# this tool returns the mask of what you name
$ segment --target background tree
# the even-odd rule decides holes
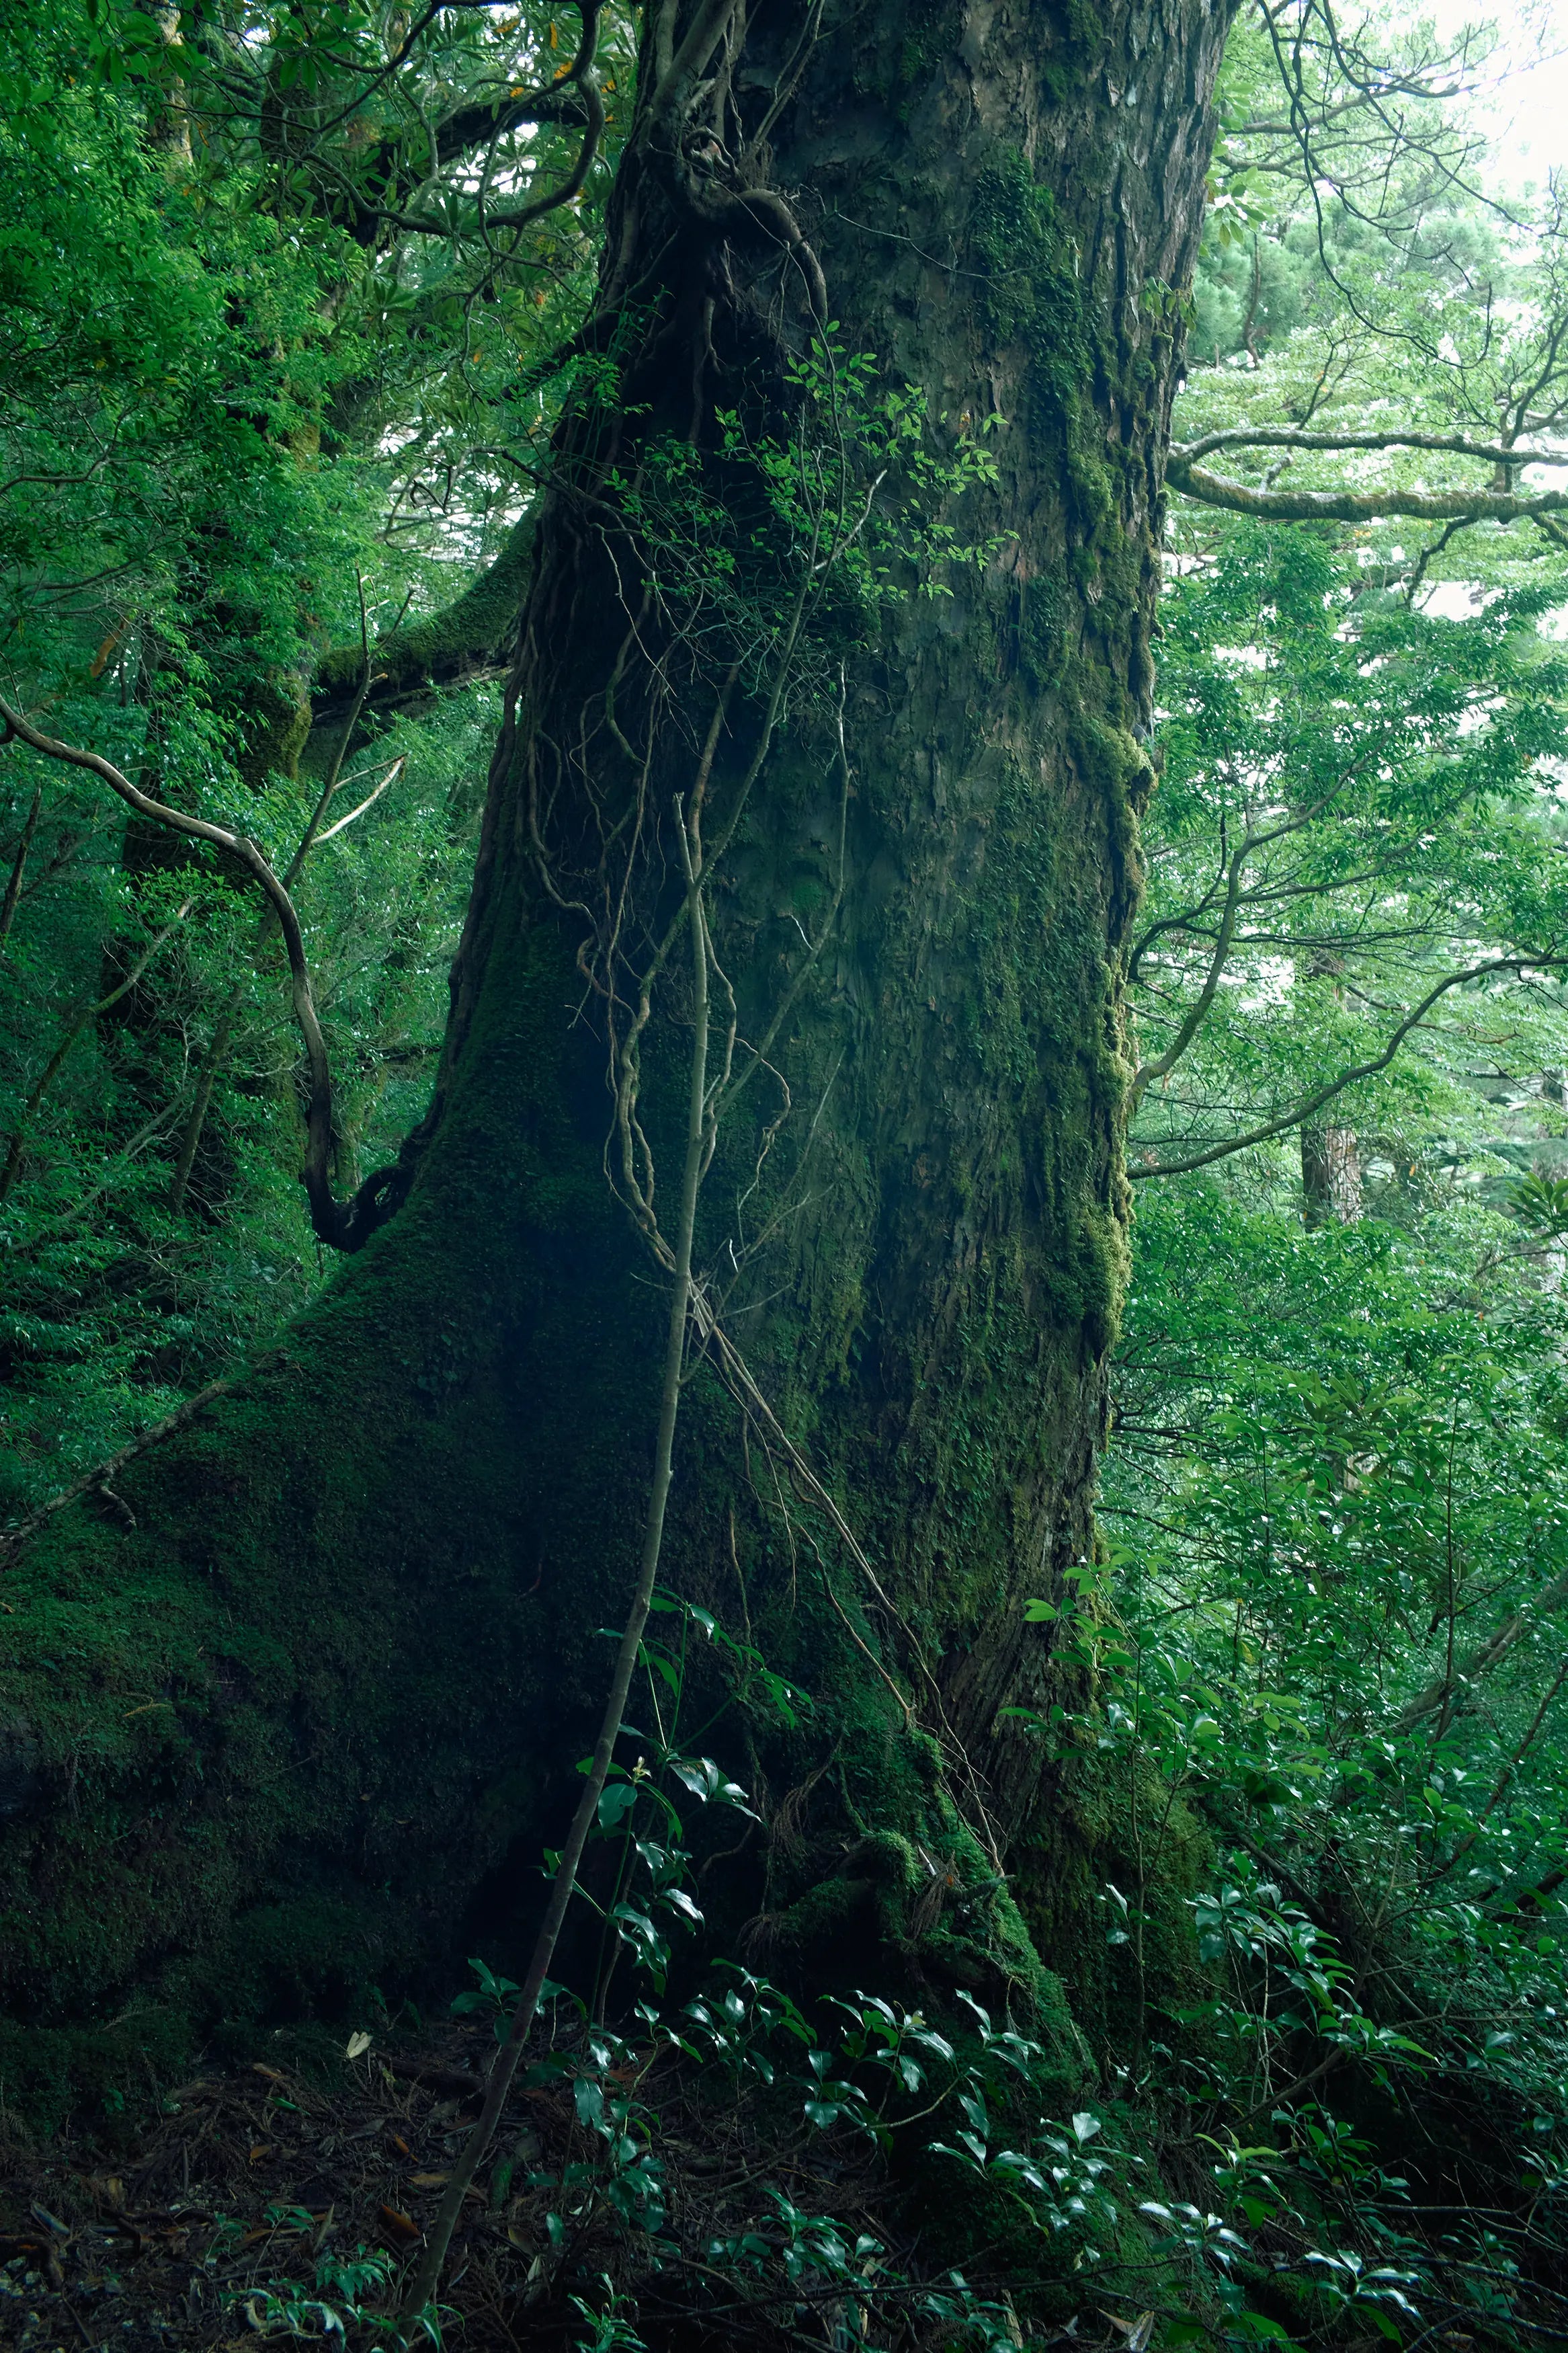
[[[1197,1914],[1200,1948],[1219,1975],[1205,2012],[1224,2057],[1196,2062],[1184,2041],[1149,2069],[1203,2130],[1226,2116],[1238,2152],[1215,2177],[1292,2244],[1331,2173],[1383,2246],[1445,2201],[1496,2200],[1491,2244],[1423,2245],[1404,2289],[1415,2300],[1500,2295],[1513,2326],[1556,2262],[1510,2203],[1554,2133],[1560,1559],[1556,1514],[1559,1103],[1557,622],[1563,590],[1552,473],[1511,467],[1525,415],[1554,456],[1556,209],[1479,202],[1448,173],[1414,171],[1376,212],[1289,185],[1276,153],[1268,196],[1251,181],[1214,218],[1186,406],[1173,471],[1200,499],[1174,517],[1162,681],[1168,766],[1146,833],[1152,881],[1137,967],[1147,1080],[1129,1171],[1173,1172],[1139,1188],[1138,1261],[1119,1358],[1104,1520],[1116,1533],[1093,1642],[1106,1671],[1106,1733],[1124,1761],[1123,1814],[1147,1858],[1162,1818],[1141,1773],[1152,1753],[1215,1827],[1224,1855]],[[1333,1120],[1360,1147],[1363,1221],[1342,1231],[1305,1189],[1318,1123]],[[1138,1977],[1149,1911],[1141,1863],[1119,1919]],[[1438,672],[1479,704],[1444,719],[1419,681]],[[1458,797],[1411,823],[1440,776]],[[1235,303],[1249,283],[1271,290],[1250,322]],[[1208,503],[1205,468],[1234,474]]]

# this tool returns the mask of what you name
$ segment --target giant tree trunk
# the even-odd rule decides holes
[[[815,249],[842,353],[929,401],[931,447],[989,434],[1000,476],[950,519],[991,559],[884,610],[873,628],[818,615],[818,670],[841,668],[849,794],[840,904],[837,676],[795,688],[710,895],[716,952],[755,1041],[785,1007],[757,1079],[721,1132],[704,1197],[700,1252],[712,1302],[779,1425],[812,1468],[796,1469],[712,1356],[689,1377],[679,1437],[666,1583],[712,1610],[813,1696],[794,1730],[756,1697],[735,1700],[704,1740],[789,1808],[790,1835],[757,1841],[717,1915],[786,1966],[828,1936],[943,1933],[931,1885],[990,1871],[1002,1846],[1048,1964],[1088,1886],[1037,1746],[1001,1713],[1052,1690],[1050,1628],[1026,1620],[1087,1552],[1106,1361],[1127,1254],[1121,1122],[1128,1069],[1118,960],[1137,892],[1163,466],[1226,12],[1210,0],[1068,0],[857,12],[837,31],[795,0],[742,14],[680,82],[685,20],[663,52],[651,10],[637,135],[622,169],[605,271],[598,348],[619,387],[586,386],[562,432],[560,486],[546,497],[437,1099],[399,1211],[294,1333],[288,1355],[143,1459],[100,1509],[73,1509],[8,1572],[5,1992],[13,2014],[39,2021],[132,2011],[141,2023],[216,2002],[233,2014],[385,1972],[451,1938],[484,1874],[523,1873],[562,1821],[632,1573],[652,1437],[663,1275],[607,1180],[604,894],[624,892],[624,976],[679,906],[673,797],[693,792],[700,748],[735,663],[706,791],[709,839],[721,833],[762,735],[767,676],[748,674],[742,647],[680,644],[639,569],[625,501],[672,433],[712,496],[741,475],[715,454],[728,411],[753,442],[788,423],[787,358],[812,342]],[[642,1121],[658,1164],[689,1040],[673,958],[651,990]],[[970,1906],[951,1932],[984,1943],[997,1969],[1022,1970],[1015,1924]],[[815,1496],[811,1476],[837,1499],[884,1600]]]

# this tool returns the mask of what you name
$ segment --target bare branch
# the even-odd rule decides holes
[[[368,636],[368,621],[363,576],[356,569],[360,620],[362,675],[318,800],[281,882],[284,891],[291,891],[309,856],[330,802],[339,786],[342,767],[366,700],[374,681]],[[411,590],[393,630],[401,624],[412,596]]]
[[[190,839],[201,840],[237,860],[262,890],[279,919],[289,963],[295,1016],[304,1041],[310,1074],[306,1165],[301,1174],[318,1238],[337,1248],[355,1249],[402,1198],[389,1197],[385,1171],[376,1171],[346,1204],[336,1201],[331,1185],[332,1094],[328,1054],[312,995],[300,924],[289,894],[259,848],[246,836],[162,804],[132,785],[114,765],[96,753],[65,744],[41,732],[0,697],[0,745],[16,739],[44,756],[94,773],[139,815]]]
[[[1374,1058],[1352,1066],[1298,1103],[1289,1110],[1242,1134],[1176,1159],[1140,1166],[1130,1162],[1126,1173],[1133,1182],[1191,1172],[1297,1128],[1351,1085],[1379,1073],[1392,1063],[1405,1037],[1416,1027],[1437,1000],[1454,987],[1503,970],[1521,977],[1526,972],[1562,968],[1568,957],[1557,955],[1522,956],[1501,956],[1447,976],[1426,994],[1396,1027],[1384,1050]]]
[[[1233,854],[1228,866],[1225,901],[1207,973],[1198,995],[1182,1020],[1171,1044],[1155,1060],[1141,1064],[1131,1082],[1132,1103],[1135,1108],[1152,1082],[1167,1074],[1190,1045],[1214,1001],[1232,943],[1241,894],[1241,880],[1253,842],[1247,834]]]
[[[1412,429],[1396,429],[1384,432],[1344,432],[1313,431],[1296,427],[1242,426],[1215,430],[1190,443],[1171,445],[1170,457],[1185,467],[1220,448],[1269,448],[1329,452],[1353,450],[1385,451],[1405,448],[1470,458],[1490,464],[1568,466],[1568,448],[1521,448],[1517,443],[1482,442],[1460,434],[1442,434]]]
[[[319,847],[343,831],[367,811],[397,777],[406,763],[401,756],[387,771],[369,796],[346,815],[316,836],[314,846]]]

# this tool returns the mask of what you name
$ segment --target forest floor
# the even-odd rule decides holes
[[[419,2243],[480,2098],[486,2034],[447,2028],[387,2059],[374,2050],[339,2066],[335,2084],[316,2066],[298,2069],[258,2062],[211,2069],[160,2096],[145,2124],[113,2135],[68,2134],[40,2147],[8,2135],[0,2141],[0,2344],[42,2353],[157,2353],[224,2347],[252,2353],[263,2334],[289,2335],[277,2306],[318,2296],[341,2308],[343,2296],[315,2284],[321,2263],[382,2250],[402,2262]],[[499,2168],[456,2236],[443,2297],[466,2347],[508,2348],[542,2337],[534,2323],[520,2326],[538,2254],[505,2195],[492,2202]],[[500,2147],[521,2174],[570,2124],[570,2092],[551,2088],[521,2095],[531,2123],[510,2122]],[[319,2310],[300,2316],[310,2335],[333,2334]],[[385,2289],[363,2296],[370,2306],[388,2300]]]
[[[339,2045],[322,2031],[278,2036],[278,2057],[223,2061],[168,2092],[153,2084],[143,2116],[109,2116],[37,2143],[9,2128],[0,2108],[0,2347],[35,2353],[252,2353],[265,2337],[388,2346],[399,2278],[434,2219],[448,2171],[479,2111],[492,2037],[488,2026],[449,2024]],[[623,2228],[604,2200],[563,2189],[592,2172],[596,2139],[576,2114],[571,2080],[516,2085],[453,2241],[440,2295],[442,2342],[465,2353],[566,2353],[574,2345],[643,2343],[620,2332],[618,2289],[635,2290],[638,2330],[658,2353],[768,2353],[805,2341],[831,2343],[845,2304],[844,2276],[805,2277],[795,2264],[771,2286],[712,2268],[714,2242],[755,2226],[760,2176],[784,2183],[856,2260],[873,2225],[896,2265],[881,2291],[903,2309],[900,2343],[945,2343],[952,2331],[918,2317],[917,2242],[889,2229],[875,2152],[831,2160],[778,2147],[751,2102],[707,2098],[678,2065],[659,2073],[659,2176],[668,2211],[657,2233]],[[375,2275],[343,2278],[369,2256]],[[552,2205],[588,2219],[563,2223]]]

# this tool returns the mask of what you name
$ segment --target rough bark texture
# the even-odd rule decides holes
[[[1359,1221],[1362,1214],[1362,1176],[1356,1132],[1349,1127],[1331,1125],[1300,1130],[1300,1153],[1303,1195],[1303,1221],[1310,1229],[1331,1222],[1348,1225]]]
[[[809,273],[774,190],[819,258],[841,348],[927,394],[937,447],[997,416],[998,487],[953,519],[962,537],[1007,534],[987,568],[816,648],[843,664],[850,797],[843,905],[770,1056],[794,1095],[753,1196],[738,1210],[782,1094],[762,1075],[725,1126],[703,1201],[702,1251],[729,1332],[876,1567],[888,1608],[710,1364],[690,1377],[679,1435],[667,1581],[743,1632],[816,1703],[794,1731],[751,1688],[705,1737],[786,1811],[791,1832],[759,1840],[711,1915],[778,1966],[903,1950],[917,1969],[1030,1984],[1068,2049],[1074,2030],[1038,1959],[1067,1971],[1090,2028],[1111,1989],[1085,1855],[1114,1836],[1113,1801],[1041,1768],[1039,1746],[998,1711],[1052,1697],[1051,1634],[1023,1613],[1092,1546],[1090,1496],[1126,1252],[1121,949],[1137,892],[1163,456],[1198,227],[1224,9],[1203,0],[1040,0],[872,6],[837,31],[784,0],[738,23],[677,132],[633,140],[616,205],[604,293],[621,401],[574,412],[539,534],[439,1087],[403,1208],[298,1328],[286,1359],[125,1474],[123,1518],[73,1509],[7,1573],[4,1998],[18,2021],[105,2020],[91,2064],[219,2006],[233,2019],[333,1994],[452,1940],[477,1886],[558,1831],[630,1578],[652,1441],[662,1278],[606,1185],[603,1018],[577,965],[587,926],[551,893],[640,827],[626,927],[633,949],[668,919],[668,807],[691,783],[715,689],[699,666],[658,701],[665,642],[643,611],[617,488],[672,431],[710,462],[721,409],[764,433],[785,410],[784,361],[810,340]],[[834,894],[839,802],[830,692],[801,690],[721,865],[710,904],[745,1037],[765,1029]],[[664,976],[645,1041],[645,1116],[658,1155],[688,1050],[682,986]],[[758,708],[735,690],[707,795],[712,840],[758,738]],[[943,1912],[942,1891],[991,1877],[989,1836],[1002,1837],[1025,1919],[996,1893]],[[11,2080],[58,2064],[47,2034],[16,2042]],[[616,663],[617,726],[647,755],[645,791],[604,714]],[[730,164],[778,95],[784,110],[738,175]]]

